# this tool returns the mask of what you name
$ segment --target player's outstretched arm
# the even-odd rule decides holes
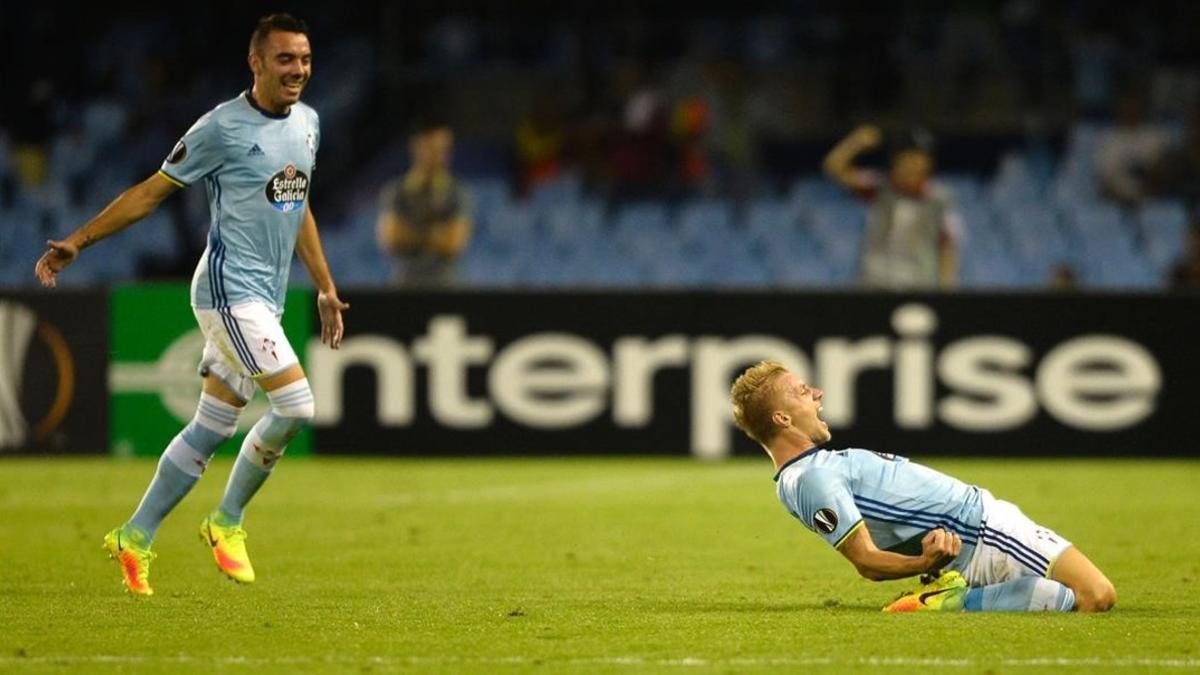
[[[306,207],[304,219],[299,232],[296,249],[298,255],[308,271],[318,291],[317,301],[322,333],[321,340],[333,349],[338,349],[342,340],[344,329],[341,312],[351,306],[339,299],[320,241],[315,219],[310,209]]]
[[[856,192],[868,189],[870,185],[866,183],[853,163],[860,154],[878,147],[882,141],[880,129],[872,125],[861,125],[855,129],[832,149],[823,160],[823,168],[825,173],[845,188]]]
[[[861,576],[874,581],[904,578],[939,569],[954,560],[961,550],[961,539],[955,534],[942,529],[930,531],[922,540],[922,554],[918,556],[909,556],[877,549],[866,527],[860,526],[846,538],[838,550],[853,563]]]
[[[59,273],[76,259],[82,250],[103,239],[122,230],[153,212],[165,198],[177,190],[178,186],[157,172],[145,180],[126,190],[91,220],[61,241],[47,241],[48,249],[35,264],[35,274],[44,287],[54,287]]]

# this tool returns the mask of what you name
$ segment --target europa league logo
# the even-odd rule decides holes
[[[75,385],[74,362],[69,348],[60,331],[50,323],[39,320],[35,311],[16,303],[0,301],[0,450],[19,447],[44,441],[61,423],[70,407],[73,398]],[[22,394],[25,390],[26,360],[35,337],[49,352],[57,372],[57,382],[52,400],[31,425],[22,408]],[[45,376],[40,371],[34,376]]]

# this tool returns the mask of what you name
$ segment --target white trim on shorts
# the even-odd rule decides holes
[[[986,490],[980,490],[984,513],[977,543],[971,559],[963,573],[970,586],[980,586],[1003,582],[1024,576],[1035,576],[1049,578],[1059,557],[1072,543],[1051,530],[1041,526],[1030,519],[1014,504],[996,499]]]
[[[199,369],[201,375],[213,374],[235,392],[244,402],[253,396],[257,381],[279,373],[299,363],[298,357],[287,338],[280,322],[281,315],[262,302],[252,301],[231,307],[210,309],[192,308],[206,341]]]

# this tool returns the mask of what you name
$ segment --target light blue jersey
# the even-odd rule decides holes
[[[303,219],[320,137],[318,114],[304,103],[294,104],[287,114],[278,115],[257,107],[248,91],[206,113],[190,128],[161,166],[161,174],[183,188],[203,179],[210,203],[211,223],[206,250],[196,269],[191,288],[191,305],[203,309],[221,309],[257,299],[278,312],[282,310],[297,235]]]
[[[878,548],[908,555],[921,554],[920,539],[930,530],[940,528],[955,532],[961,537],[963,546],[959,556],[946,568],[962,571],[969,562],[978,539],[983,515],[983,503],[980,489],[904,458],[860,449],[832,450],[814,448],[786,463],[776,475],[778,497],[788,512],[832,545],[838,547],[859,527],[865,525]]]

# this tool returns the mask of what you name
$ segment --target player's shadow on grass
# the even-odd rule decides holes
[[[815,602],[765,602],[743,601],[680,601],[647,603],[646,609],[653,612],[666,613],[700,614],[709,613],[787,613],[821,611],[860,612],[864,611],[879,612],[881,605],[845,603],[831,599]]]

